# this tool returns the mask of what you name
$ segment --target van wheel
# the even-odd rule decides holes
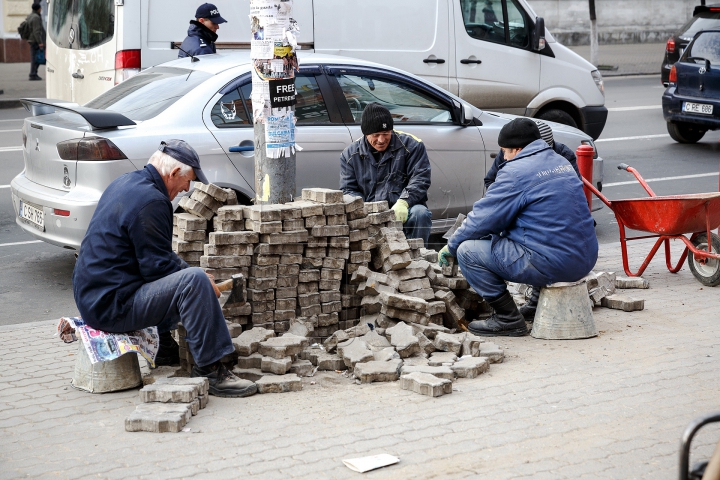
[[[667,122],[667,129],[672,139],[679,143],[686,144],[692,144],[697,142],[703,137],[707,130],[685,123],[675,123]]]
[[[558,123],[567,125],[576,128],[578,128],[577,124],[570,114],[562,110],[558,109],[550,109],[541,113],[537,118]]]

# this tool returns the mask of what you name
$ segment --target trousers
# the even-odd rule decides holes
[[[552,283],[550,279],[538,271],[529,260],[527,254],[509,265],[507,260],[499,258],[493,253],[491,240],[487,239],[464,241],[457,250],[457,256],[458,264],[468,282],[478,294],[487,300],[497,299],[507,291],[506,281],[521,283],[538,286],[543,286]]]
[[[191,267],[180,271],[158,280],[145,284],[137,290],[132,299],[132,306],[125,319],[112,326],[112,333],[119,333],[157,326],[160,333],[165,333],[175,328],[180,321],[187,332],[186,339],[189,349],[198,366],[204,367],[235,351],[221,308],[208,277],[201,268]]]
[[[414,238],[422,238],[427,249],[432,223],[432,214],[426,206],[418,204],[410,208],[407,221],[403,224],[403,231],[407,239]]]
[[[29,77],[33,77],[37,75],[39,66],[36,62],[36,55],[40,48],[38,43],[30,43],[31,57],[31,61]]]

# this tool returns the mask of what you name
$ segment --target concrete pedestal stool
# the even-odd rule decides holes
[[[586,283],[588,279],[582,279],[576,282],[561,282],[552,284],[542,288],[539,298],[531,335],[533,338],[552,340],[582,339],[597,336],[597,330],[593,319],[592,306],[589,299]]]
[[[113,360],[92,364],[82,340],[79,338],[79,348],[73,378],[71,383],[73,387],[93,393],[103,393],[119,391],[137,387],[142,385],[142,377],[137,354],[133,353],[127,353]]]

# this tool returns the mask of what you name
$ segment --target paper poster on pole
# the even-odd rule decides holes
[[[295,78],[290,79],[276,80],[272,80],[266,83],[269,85],[270,93],[270,105],[273,109],[286,107],[290,107],[296,104]]]
[[[274,56],[275,42],[272,40],[251,40],[251,58],[256,59],[272,59]]]
[[[292,149],[294,150],[295,140],[294,113],[290,110],[282,114],[273,114],[267,117],[265,127],[266,153],[269,158],[279,158],[285,156],[290,156]]]

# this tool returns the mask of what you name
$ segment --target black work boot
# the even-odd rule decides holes
[[[490,305],[495,311],[491,317],[486,320],[477,320],[470,323],[468,328],[471,333],[481,336],[523,336],[528,334],[528,330],[524,319],[514,302],[510,293],[507,290],[503,295],[493,300],[487,300]]]
[[[180,361],[179,354],[179,346],[172,336],[173,335],[169,332],[159,334],[159,347],[155,361],[156,366],[164,366],[179,365]]]
[[[228,370],[220,361],[205,367],[194,366],[191,373],[191,377],[206,377],[209,381],[209,394],[221,397],[244,397],[252,395],[257,392],[257,386],[252,381],[241,379]]]
[[[524,317],[527,322],[533,322],[538,304],[538,302],[540,291],[540,287],[532,286],[530,296],[525,304],[519,310],[520,314]]]

